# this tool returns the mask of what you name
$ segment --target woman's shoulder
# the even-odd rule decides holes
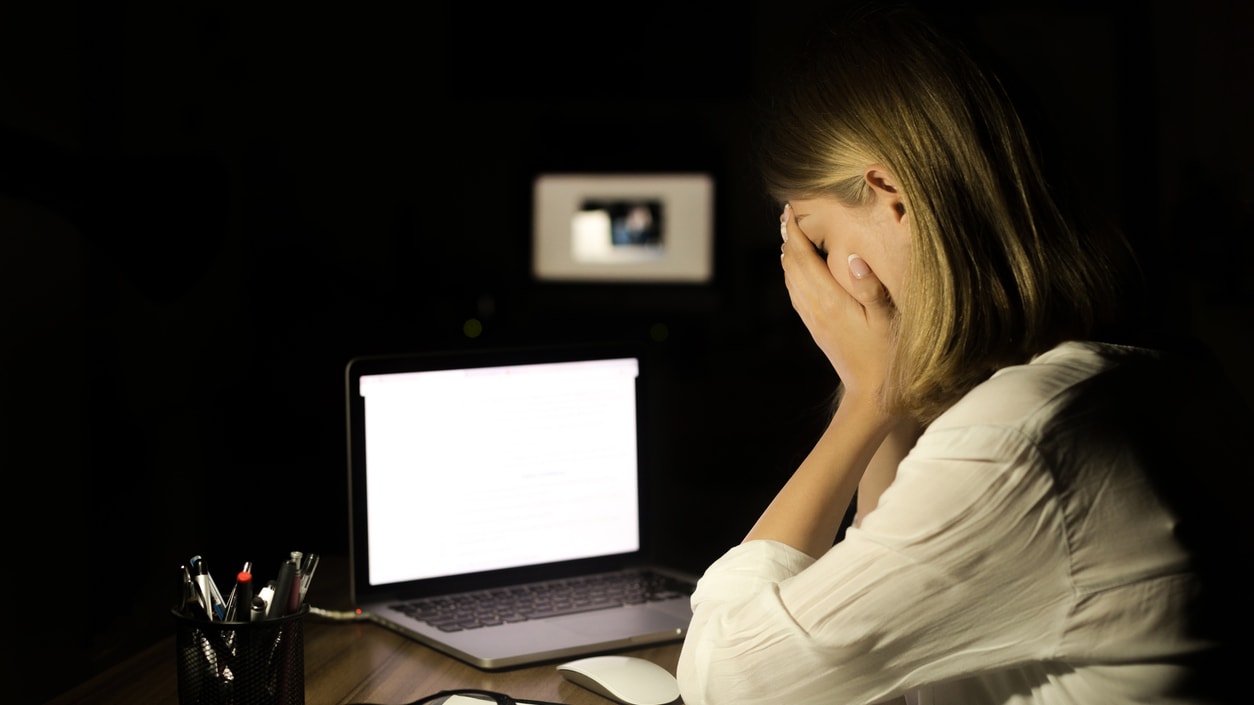
[[[930,430],[981,425],[1022,425],[1033,419],[1039,419],[1078,386],[1112,368],[1134,361],[1156,364],[1161,356],[1159,350],[1091,341],[1067,341],[1032,357],[1028,362],[1000,369],[965,395],[931,424]]]

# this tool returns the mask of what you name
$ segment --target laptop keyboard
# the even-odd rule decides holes
[[[395,604],[390,607],[447,632],[477,628],[663,600],[690,595],[694,586],[687,582],[649,571],[627,571],[562,580],[534,583],[506,588],[419,599]]]

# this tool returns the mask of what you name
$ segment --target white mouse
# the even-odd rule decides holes
[[[671,705],[679,701],[679,691],[676,677],[660,665],[642,658],[618,655],[604,655],[585,658],[557,665],[557,671],[568,680],[623,705]]]

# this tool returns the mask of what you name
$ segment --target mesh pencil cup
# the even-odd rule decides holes
[[[308,611],[308,605],[302,605],[298,612],[282,617],[249,622],[214,622],[190,616],[175,609],[178,692],[180,705],[304,705],[304,662],[303,619]]]

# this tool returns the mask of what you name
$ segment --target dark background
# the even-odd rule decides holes
[[[178,566],[198,552],[225,577],[244,559],[275,567],[288,550],[347,554],[343,365],[356,354],[586,339],[632,339],[647,344],[655,377],[649,389],[656,528],[673,536],[661,556],[696,572],[741,536],[808,447],[836,380],[792,312],[778,271],[777,211],[759,189],[749,160],[759,99],[821,2],[682,3],[648,1],[613,7],[432,3],[403,11],[377,4],[9,3],[0,13],[0,398],[9,596],[19,617],[7,620],[6,701],[39,703],[169,632]],[[1251,199],[1250,8],[1235,2],[1149,3],[1134,11],[1098,2],[948,3],[950,20],[989,45],[1045,130],[1047,160],[1151,253],[1166,326],[1205,341],[1249,400]],[[530,180],[540,172],[707,171],[716,177],[715,280],[705,285],[541,285],[530,277]],[[462,333],[470,319],[483,325],[478,338]]]

